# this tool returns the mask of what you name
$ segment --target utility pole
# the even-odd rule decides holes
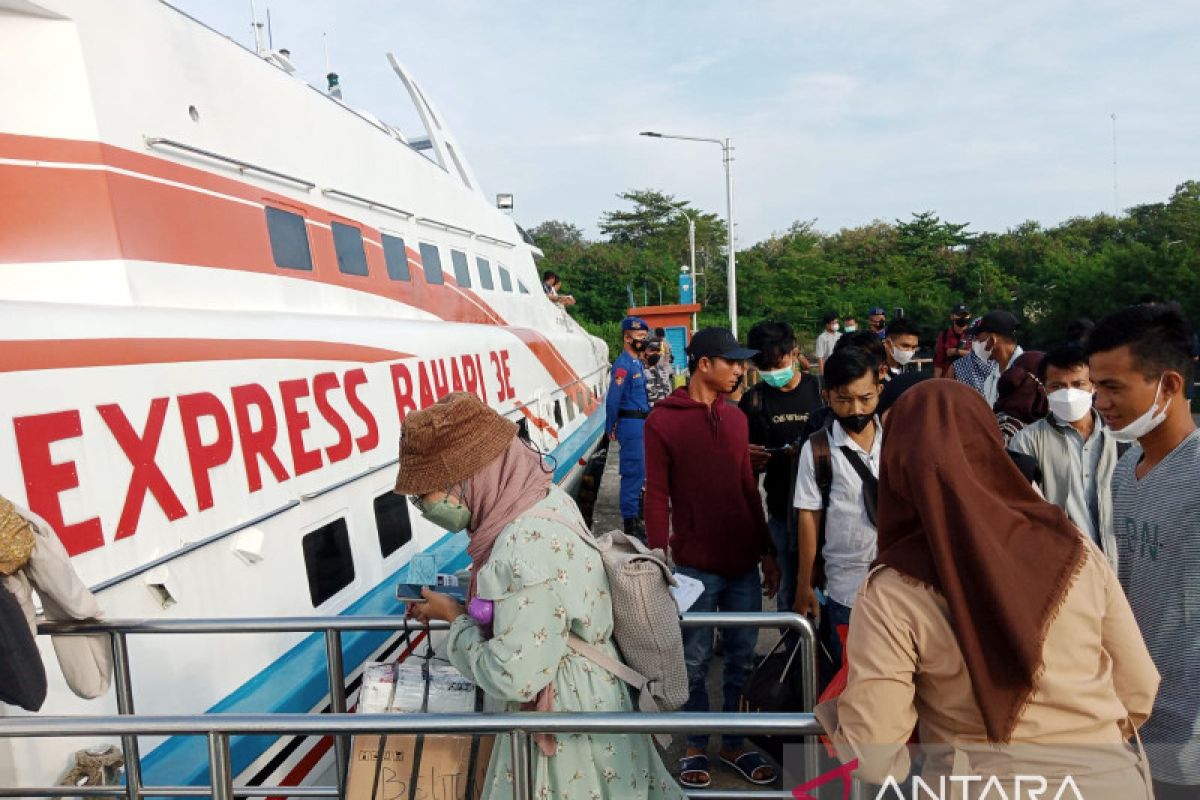
[[[1114,216],[1119,217],[1120,213],[1118,186],[1117,138],[1117,116],[1115,112],[1110,115],[1112,122],[1112,148],[1113,190]]]

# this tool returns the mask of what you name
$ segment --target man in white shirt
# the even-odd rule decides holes
[[[1016,317],[1009,312],[1001,310],[994,310],[986,314],[979,320],[972,345],[973,352],[981,359],[992,362],[991,372],[984,380],[982,391],[989,406],[993,406],[998,396],[998,385],[1001,374],[1025,351],[1017,344],[1016,333],[1019,323]]]
[[[831,312],[824,315],[823,320],[824,330],[817,337],[815,354],[818,360],[819,372],[823,375],[825,362],[832,354],[835,346],[840,336],[839,329],[839,319],[836,313]]]
[[[881,389],[878,359],[858,347],[844,347],[833,354],[826,363],[824,395],[837,421],[811,436],[801,450],[793,504],[798,510],[798,561],[795,612],[819,618],[823,641],[835,664],[841,663],[842,645],[836,627],[848,624],[855,597],[876,555],[875,505],[883,428],[875,415]],[[822,588],[825,594],[823,602],[817,595]]]

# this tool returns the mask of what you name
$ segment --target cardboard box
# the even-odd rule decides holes
[[[472,735],[400,735],[388,736],[381,751],[380,736],[354,736],[352,743],[346,793],[347,800],[477,800],[481,797],[494,742],[494,736],[478,736],[476,752],[472,762]],[[418,739],[420,739],[420,752],[418,757]]]

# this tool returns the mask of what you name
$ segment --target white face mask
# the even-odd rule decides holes
[[[838,323],[834,322],[835,323],[832,323],[829,329],[832,332],[836,332],[840,329],[840,325]]]
[[[1050,411],[1059,419],[1064,422],[1071,423],[1079,420],[1089,413],[1092,407],[1093,393],[1084,390],[1075,388],[1063,388],[1047,394]]]
[[[857,330],[856,326],[850,325],[849,324],[846,328],[845,332],[848,333],[853,333]]]
[[[916,350],[908,350],[892,345],[892,357],[898,365],[903,366],[907,365],[915,355]]]
[[[1162,386],[1162,377],[1160,376],[1154,399],[1146,412],[1119,430],[1115,429],[1109,429],[1112,436],[1117,442],[1133,442],[1147,435],[1157,428],[1165,420],[1170,404],[1170,400],[1155,414],[1155,406],[1158,401]]]
[[[986,361],[991,359],[991,351],[988,345],[988,340],[975,339],[971,345],[973,353],[980,359]]]

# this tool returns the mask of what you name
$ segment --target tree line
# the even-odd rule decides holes
[[[1061,340],[1068,322],[1081,316],[1097,319],[1147,294],[1179,302],[1192,320],[1200,313],[1200,180],[1181,183],[1166,201],[1133,206],[1119,216],[1105,213],[1071,218],[1051,228],[1030,220],[1002,233],[971,231],[969,223],[945,221],[932,211],[914,212],[908,220],[879,221],[830,233],[818,230],[815,220],[801,221],[737,253],[739,336],[761,318],[790,321],[806,346],[819,332],[821,317],[828,312],[857,317],[863,326],[869,307],[900,308],[922,328],[922,343],[929,345],[956,303],[964,302],[977,314],[996,308],[1008,309],[1022,319],[1021,343],[1042,348]],[[603,214],[598,225],[602,238],[589,242],[576,224],[557,220],[546,221],[529,231],[545,255],[541,266],[560,275],[564,290],[577,298],[572,314],[589,330],[607,340],[613,355],[619,350],[617,324],[630,304],[677,302],[680,266],[688,263],[688,214],[696,225],[697,299],[704,307],[700,324],[727,324],[725,226],[721,217],[661,191],[645,189],[620,193],[621,207]]]

